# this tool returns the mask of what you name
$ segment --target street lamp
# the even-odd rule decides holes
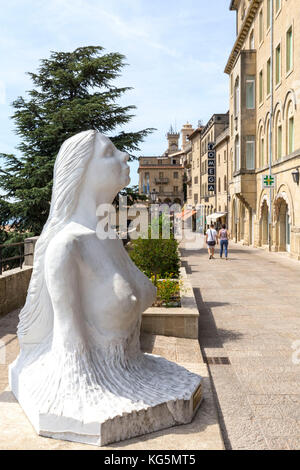
[[[292,171],[292,175],[294,183],[297,183],[295,184],[299,185],[299,168],[297,168]]]
[[[153,190],[154,191],[150,192],[150,197],[152,202],[155,203],[156,201],[157,196],[155,191]]]

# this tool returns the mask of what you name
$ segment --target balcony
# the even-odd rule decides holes
[[[169,182],[169,178],[155,178],[155,184],[157,185],[161,185],[168,184]]]

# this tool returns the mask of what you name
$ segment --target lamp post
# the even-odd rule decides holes
[[[292,175],[294,183],[297,183],[295,184],[299,185],[299,168],[297,168],[292,171]]]
[[[155,203],[157,198],[157,195],[155,191],[154,190],[150,192],[150,197],[152,202]]]

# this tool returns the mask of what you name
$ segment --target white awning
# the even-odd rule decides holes
[[[206,217],[207,222],[209,223],[214,222],[219,219],[225,216],[226,216],[227,212],[218,212],[211,214]]]

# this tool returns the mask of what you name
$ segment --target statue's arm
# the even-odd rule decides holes
[[[53,309],[54,315],[54,341],[57,341],[65,347],[73,349],[82,346],[86,345],[86,336],[84,319],[82,314],[80,294],[80,257],[78,239],[66,236],[58,236],[51,241],[47,249],[45,257],[45,275],[47,286]]]

